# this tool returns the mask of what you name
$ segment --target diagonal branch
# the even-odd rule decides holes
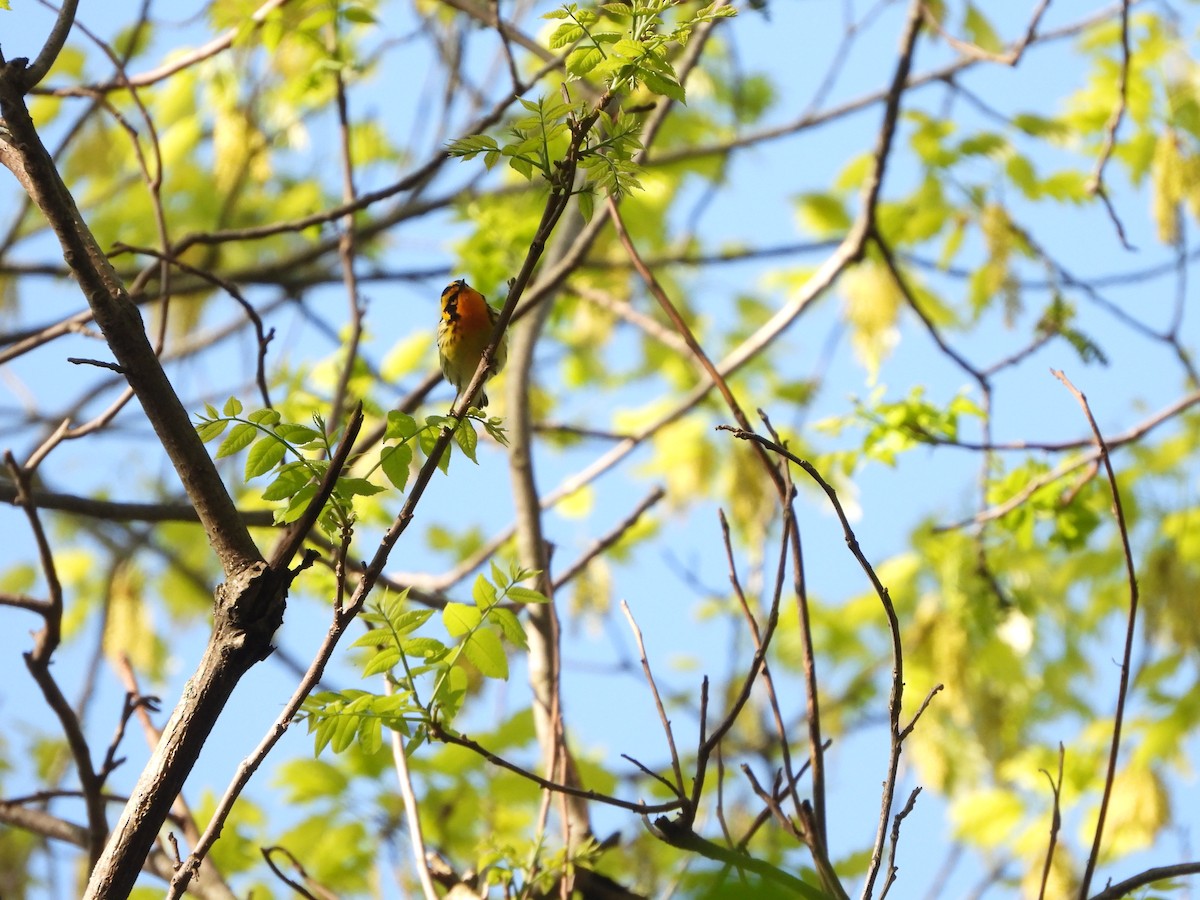
[[[34,62],[25,71],[23,81],[24,91],[28,92],[46,76],[56,60],[64,45],[74,23],[78,0],[65,0],[59,11],[58,16],[51,32]]]
[[[1119,753],[1125,707],[1130,682],[1131,662],[1139,601],[1139,590],[1124,510],[1115,473],[1106,443],[1084,394],[1075,387],[1062,371],[1051,370],[1078,401],[1091,428],[1106,472],[1113,498],[1114,511],[1122,546],[1129,586],[1129,609],[1111,743],[1105,781],[1091,848],[1080,887],[1079,898],[1086,898],[1099,856],[1106,817],[1116,775],[1117,758]]]

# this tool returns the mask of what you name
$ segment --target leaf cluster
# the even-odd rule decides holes
[[[315,754],[327,746],[340,754],[357,741],[367,754],[379,748],[384,726],[408,737],[407,752],[411,753],[428,739],[428,724],[448,725],[458,713],[475,677],[507,681],[509,671],[505,644],[521,650],[527,649],[525,634],[516,614],[521,606],[550,602],[542,593],[519,584],[538,573],[513,565],[504,570],[493,560],[490,579],[480,573],[472,589],[473,604],[447,602],[440,612],[445,638],[420,631],[434,616],[434,609],[411,609],[407,591],[386,597],[360,616],[368,630],[350,645],[365,651],[360,661],[363,678],[385,675],[392,690],[383,695],[361,690],[316,693],[305,702],[304,715],[315,740]]]
[[[220,412],[209,403],[197,418],[196,431],[205,444],[223,436],[214,455],[218,460],[247,450],[243,474],[246,482],[268,474],[272,477],[261,493],[262,500],[277,504],[274,515],[276,525],[297,521],[317,493],[337,442],[321,416],[314,413],[312,426],[284,421],[278,411],[269,407],[243,414],[243,403],[231,396]],[[442,453],[437,464],[442,473],[448,473],[453,447],[477,465],[478,423],[497,443],[507,443],[502,420],[497,417],[486,417],[474,407],[460,419],[441,415],[429,415],[421,422],[403,412],[389,411],[385,433],[376,461],[361,475],[342,474],[337,480],[329,502],[318,521],[331,538],[350,529],[354,520],[354,498],[379,494],[387,488],[370,480],[378,469],[392,486],[403,492],[417,455],[431,453],[443,428],[453,428],[453,443]]]

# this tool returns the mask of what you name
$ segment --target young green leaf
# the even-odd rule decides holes
[[[285,444],[273,436],[266,436],[255,442],[247,455],[245,470],[245,480],[250,480],[271,470],[283,459],[287,449]]]
[[[495,631],[485,627],[473,632],[464,645],[464,654],[486,678],[507,680],[509,672],[507,658],[500,640]]]
[[[451,602],[444,607],[442,613],[443,623],[449,634],[453,637],[460,637],[468,633],[479,625],[482,619],[482,615],[478,608],[459,603]]]
[[[259,432],[255,426],[245,423],[238,423],[218,447],[215,458],[223,458],[234,454],[248,446],[254,441]]]

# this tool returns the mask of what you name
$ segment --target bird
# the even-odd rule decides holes
[[[437,332],[437,342],[441,369],[445,377],[456,388],[456,398],[469,383],[477,368],[484,350],[487,346],[499,312],[487,303],[483,295],[468,285],[463,278],[449,284],[441,293],[441,315]],[[507,336],[504,335],[495,349],[490,370],[484,382],[498,373],[504,366],[507,356]],[[488,405],[486,392],[478,394],[478,406],[482,408]]]

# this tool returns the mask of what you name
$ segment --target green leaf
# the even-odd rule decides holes
[[[507,594],[508,598],[514,602],[521,603],[530,603],[535,604],[548,603],[549,599],[545,595],[538,591],[532,589],[514,585],[508,589]]]
[[[525,633],[515,613],[508,609],[497,607],[492,610],[489,617],[500,629],[505,639],[520,649],[527,650],[528,646]]]
[[[1070,131],[1069,127],[1059,120],[1044,117],[1040,115],[1028,113],[1019,113],[1012,118],[1012,124],[1025,133],[1035,137],[1056,138],[1068,137]]]
[[[362,719],[358,734],[358,743],[360,752],[369,758],[379,751],[382,744],[382,721],[378,718],[370,717]]]
[[[576,195],[579,211],[581,216],[585,222],[590,222],[594,214],[594,209],[595,197],[590,185],[585,185]]]
[[[831,193],[808,192],[800,195],[797,199],[797,215],[803,227],[820,237],[843,234],[850,227],[851,219],[842,200]]]
[[[507,680],[509,672],[507,658],[500,640],[496,633],[489,628],[480,628],[472,633],[464,645],[464,654],[485,677],[503,680]]]
[[[350,478],[344,477],[338,480],[337,487],[338,493],[344,496],[370,496],[380,493],[387,489],[364,478]]]
[[[460,667],[456,667],[450,669],[435,695],[435,701],[440,707],[441,714],[445,720],[453,719],[461,707],[464,698],[469,684],[469,678],[466,672]]]
[[[401,657],[401,651],[393,646],[382,650],[372,656],[363,667],[363,678],[383,673],[399,664]]]
[[[300,446],[304,445],[322,438],[322,434],[314,429],[307,426],[294,423],[279,423],[274,429],[276,435],[289,443]]]
[[[485,424],[485,428],[491,437],[503,446],[508,446],[508,439],[505,430],[503,419],[496,417],[490,417]]]
[[[549,49],[560,49],[574,43],[584,37],[585,33],[581,26],[573,22],[564,22],[553,31],[548,41]]]
[[[318,484],[310,482],[292,496],[286,508],[276,510],[274,517],[276,524],[286,524],[294,521],[300,517],[310,502],[315,496],[319,488]]]
[[[401,491],[404,491],[410,472],[413,452],[410,444],[402,443],[403,444],[385,446],[382,450],[380,459],[381,467],[385,476],[394,487]]]
[[[663,75],[641,69],[638,74],[648,89],[655,93],[676,101],[680,103],[686,103],[684,87],[676,80]]]
[[[241,402],[235,397],[230,396],[224,405],[223,410],[223,414],[228,417],[233,417],[237,416],[242,412],[243,406]]]
[[[470,159],[482,152],[491,153],[498,150],[498,145],[494,138],[485,134],[479,134],[462,138],[449,142],[447,146],[449,153],[454,156]]]
[[[199,423],[196,427],[196,431],[203,443],[207,443],[224,432],[228,424],[228,420],[224,419],[216,419],[216,420]]]
[[[344,18],[348,21],[360,24],[376,24],[377,20],[373,14],[367,9],[361,6],[348,6],[342,8],[341,13]]]
[[[634,60],[638,59],[644,55],[646,51],[645,45],[630,39],[624,39],[615,43],[612,47],[612,53],[616,56],[625,59]]]
[[[428,457],[432,455],[433,450],[439,440],[441,429],[451,424],[453,420],[445,416],[435,415],[426,417],[427,427],[419,432],[418,440],[421,451]],[[447,446],[438,461],[437,466],[444,474],[448,474],[452,445]]]
[[[433,610],[408,610],[395,619],[388,623],[397,635],[407,635],[409,631],[414,631],[427,622],[433,614]]]
[[[406,656],[428,659],[438,658],[448,652],[448,648],[440,641],[433,638],[423,637],[418,637],[402,641],[401,648]]]
[[[968,3],[964,23],[964,28],[970,41],[985,51],[992,53],[1001,53],[1004,49],[1003,43],[989,21],[978,9],[975,5]]]
[[[395,647],[395,642],[391,633],[390,629],[380,628],[372,628],[354,640],[349,646],[353,648],[365,647],[374,650],[379,650],[390,645]],[[362,618],[373,618],[377,620],[380,617],[365,613]]]
[[[392,410],[387,413],[387,424],[385,434],[385,441],[394,439],[407,440],[414,436],[418,430],[418,425],[413,417],[400,411]]]
[[[246,417],[248,421],[258,425],[273,426],[279,423],[281,419],[280,413],[274,409],[264,408],[249,413]]]
[[[267,436],[256,441],[248,453],[245,466],[245,479],[249,480],[270,471],[283,459],[287,449],[286,445],[273,436]]]
[[[219,459],[235,454],[251,444],[259,433],[258,429],[254,426],[246,423],[238,423],[219,446],[215,457]]]
[[[460,637],[468,633],[479,625],[482,619],[482,613],[475,607],[459,603],[451,602],[444,607],[442,613],[443,624],[452,637]]]
[[[567,56],[566,65],[567,72],[576,77],[581,77],[591,71],[604,60],[604,53],[597,47],[591,46],[574,50]]]
[[[532,180],[534,169],[533,163],[526,158],[513,157],[509,162],[510,167],[519,174],[528,180]]]
[[[482,610],[495,605],[497,598],[496,589],[481,572],[476,578],[473,588],[472,595],[477,608]]]
[[[331,719],[326,719],[311,725],[314,736],[314,757],[319,756],[329,743],[332,737],[335,724],[335,720]]]
[[[505,571],[499,566],[494,558],[490,562],[491,581],[502,591],[505,590],[511,582],[511,580]]]
[[[454,434],[455,441],[469,460],[477,464],[476,451],[478,439],[473,420],[465,418],[457,425]]]
[[[355,715],[344,714],[336,718],[330,745],[335,754],[340,754],[350,747],[357,735],[360,718]]]
[[[291,462],[280,468],[276,477],[264,490],[261,496],[264,500],[275,501],[286,499],[291,497],[308,484],[313,477],[311,472],[302,462]]]

